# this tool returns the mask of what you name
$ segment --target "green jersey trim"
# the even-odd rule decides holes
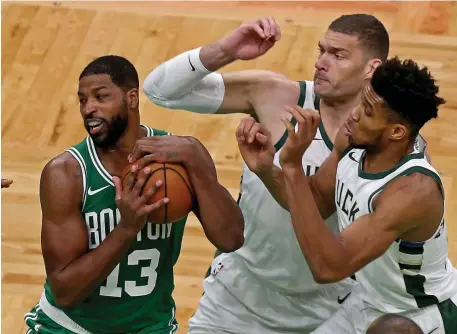
[[[307,90],[305,81],[299,81],[300,93],[297,103],[298,106],[303,107],[304,104],[306,99],[306,90]],[[279,151],[285,143],[287,139],[288,135],[288,133],[287,129],[286,129],[282,136],[274,146],[277,152],[278,151]],[[320,98],[316,95],[314,101],[314,106],[318,111],[320,110],[319,105],[320,107]],[[293,126],[295,127],[297,123],[297,121],[293,116],[290,121]],[[326,137],[328,138],[328,137],[324,131]]]
[[[364,152],[361,157],[359,162],[358,175],[361,179],[362,178],[370,180],[376,180],[381,179],[387,176],[395,171],[407,162],[413,159],[423,159],[424,157],[424,152],[410,154],[402,158],[394,167],[389,170],[377,173],[373,173],[365,172],[363,169],[363,165],[365,158],[365,152]]]
[[[51,305],[47,299],[44,292],[43,293],[39,302],[42,311],[52,320],[56,323],[65,328],[77,334],[91,334],[91,333],[79,325],[70,318],[61,310]]]
[[[380,193],[386,186],[396,179],[401,176],[406,176],[410,175],[414,173],[421,173],[428,176],[432,177],[439,185],[443,196],[445,195],[443,185],[439,176],[433,171],[424,167],[418,166],[414,166],[405,170],[396,176],[391,180],[376,190],[369,196],[368,201],[368,207],[369,213],[375,212],[374,211],[373,206],[373,202],[376,195]]]
[[[305,81],[302,81],[298,82],[300,88],[300,92],[298,102],[297,100],[297,105],[301,107],[304,105],[306,98],[306,83]],[[288,135],[288,133],[287,129],[286,129],[282,136],[274,146],[277,152],[278,151],[279,151],[285,143],[287,139]],[[296,119],[292,117],[291,122],[294,128],[297,123]]]
[[[96,169],[100,175],[104,178],[106,182],[112,186],[114,186],[114,184],[112,180],[112,177],[104,167],[99,158],[96,151],[95,146],[91,137],[89,135],[86,140],[87,145],[90,157],[93,164]]]
[[[333,149],[333,144],[325,130],[322,120],[321,120],[319,124],[319,129],[323,140],[329,150],[332,151]]]
[[[89,135],[86,139],[86,141],[90,157],[93,164],[96,169],[100,175],[104,178],[106,182],[112,186],[114,186],[114,184],[112,180],[112,176],[105,168],[99,159],[99,158],[96,151],[94,143],[91,137]],[[150,127],[141,125],[142,127],[146,129],[148,138],[149,137],[154,135],[154,130]]]

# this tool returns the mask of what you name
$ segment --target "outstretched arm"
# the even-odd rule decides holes
[[[418,229],[427,227],[429,234],[418,240],[406,239],[412,241],[420,241],[425,240],[432,236],[440,223],[444,208],[442,194],[437,182],[430,177],[422,174],[413,174],[409,176],[405,176],[389,184],[376,199],[374,203],[374,212],[356,219],[353,223],[337,236],[332,233],[319,215],[305,178],[300,177],[295,171],[285,171],[286,187],[294,229],[301,248],[315,279],[319,283],[326,283],[335,282],[350,276],[372,261],[382,255],[395,240]]]
[[[274,141],[279,140],[284,131],[278,112],[285,104],[296,104],[300,94],[300,88],[297,82],[287,79],[283,75],[269,71],[261,70],[252,70],[221,74],[214,72],[237,59],[246,60],[257,58],[267,52],[280,38],[279,27],[272,18],[265,18],[247,24],[243,24],[234,31],[214,43],[185,52],[170,59],[160,65],[149,74],[144,82],[143,90],[150,100],[157,105],[171,109],[187,110],[192,112],[210,114],[216,113],[220,114],[241,113],[252,115],[271,131]]]

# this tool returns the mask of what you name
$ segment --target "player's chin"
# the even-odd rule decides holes
[[[333,88],[328,81],[324,81],[318,79],[314,81],[314,88],[315,94],[322,98],[330,98],[334,97]]]
[[[105,147],[107,143],[106,142],[106,134],[102,133],[93,134],[89,133],[89,134],[95,145],[101,147]]]

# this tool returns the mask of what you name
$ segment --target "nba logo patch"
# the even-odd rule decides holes
[[[212,276],[216,276],[224,267],[224,266],[220,261],[215,267],[212,272]]]

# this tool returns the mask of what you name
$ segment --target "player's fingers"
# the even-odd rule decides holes
[[[242,136],[244,127],[244,124],[246,120],[246,118],[242,118],[235,132],[237,140],[240,141],[242,140]]]
[[[150,202],[151,198],[156,194],[159,188],[163,185],[163,181],[161,180],[156,180],[156,182],[146,191],[142,193],[138,199],[138,206],[140,207]]]
[[[136,142],[133,149],[128,158],[130,163],[137,160],[138,159],[142,156],[146,154],[151,153],[155,151],[155,143],[156,141],[154,137],[149,137],[147,138],[141,139]]]
[[[125,187],[123,187],[122,191],[125,192],[126,192],[130,191],[133,187],[134,186],[137,175],[138,168],[137,170],[136,166],[132,166],[129,173],[127,174],[126,178]]]
[[[161,180],[157,180],[154,185],[151,186],[143,195],[144,199],[147,201],[154,195],[163,184],[163,181]]]
[[[246,135],[248,143],[250,144],[253,143],[254,140],[256,135],[260,130],[260,124],[256,122],[254,123],[253,123],[249,130],[248,130]]]
[[[271,36],[271,29],[270,24],[267,18],[264,18],[260,19],[260,25],[267,39],[268,38]]]
[[[264,145],[268,144],[268,140],[269,141],[267,136],[259,132],[257,132],[255,136],[256,139],[260,144]]]
[[[299,131],[306,127],[306,121],[302,114],[295,108],[293,107],[287,107],[285,108],[286,112],[287,112],[292,115],[293,119],[294,117],[298,124],[298,129]]]
[[[155,210],[159,209],[164,206],[170,202],[169,198],[165,197],[154,203],[149,205],[145,205],[144,210],[145,213],[148,214]]]
[[[151,170],[149,167],[145,167],[145,168],[139,171],[138,176],[131,193],[133,197],[139,197],[145,184],[147,180],[150,176]]]
[[[313,130],[316,131],[318,126],[319,126],[321,119],[320,115],[316,112],[314,112],[312,113],[313,121]]]
[[[291,122],[284,116],[281,119],[281,120],[285,125],[288,132],[288,138],[292,138],[291,139],[295,137],[295,129]]]
[[[272,37],[275,42],[276,38],[277,30],[277,25],[273,17],[268,17],[266,18],[270,27],[270,36],[268,37]]]
[[[132,169],[134,165],[138,171],[142,169],[149,164],[155,161],[156,161],[156,155],[152,154],[148,154],[136,160],[135,159],[135,163],[132,167]]]
[[[122,197],[122,183],[119,177],[113,176],[112,179],[114,183],[116,192],[115,197],[116,202],[118,202]]]
[[[240,123],[236,131],[236,137],[238,141],[244,141],[245,139],[245,128],[250,126],[249,124],[253,122],[253,118],[251,117],[246,117],[248,118],[243,118],[240,122]]]
[[[250,132],[252,128],[256,123],[255,119],[252,117],[248,117],[250,118],[247,118],[244,124],[243,132],[242,136],[244,137],[244,140],[249,140],[249,138]]]
[[[260,23],[258,22],[247,25],[247,29],[248,29],[255,32],[259,37],[263,39],[267,38],[264,31],[260,25]]]

